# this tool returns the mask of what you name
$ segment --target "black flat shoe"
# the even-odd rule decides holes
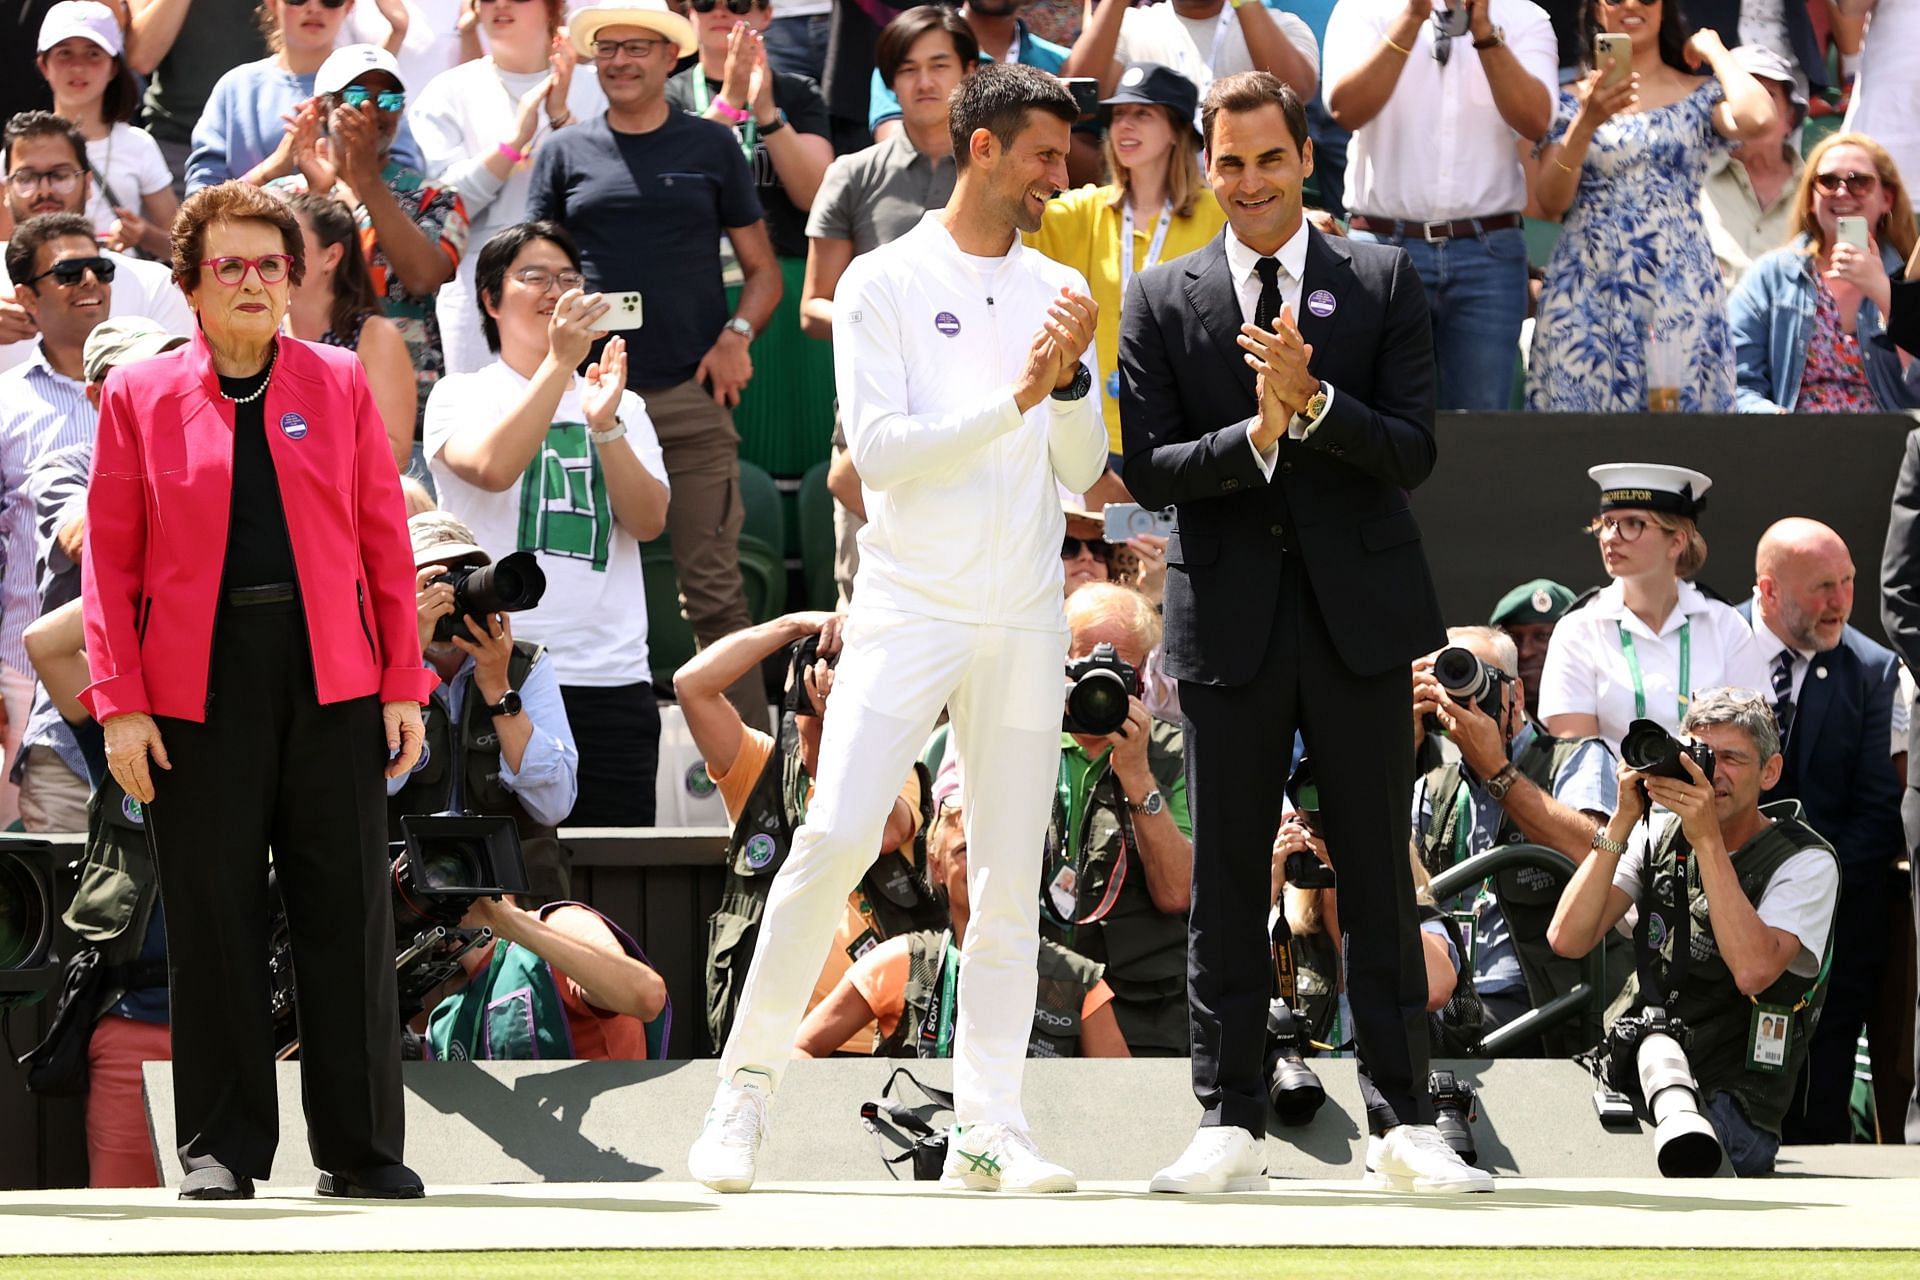
[[[202,1201],[252,1200],[256,1189],[252,1179],[236,1175],[225,1167],[217,1164],[211,1164],[188,1172],[183,1180],[179,1193],[179,1199]]]
[[[404,1165],[390,1165],[374,1169],[352,1172],[321,1172],[315,1191],[322,1197],[368,1199],[416,1199],[424,1197],[424,1187],[418,1176]]]

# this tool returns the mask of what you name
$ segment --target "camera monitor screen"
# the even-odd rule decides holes
[[[486,896],[501,893],[527,893],[529,889],[517,828],[509,816],[440,816],[408,815],[401,819],[409,864],[417,869],[420,888],[433,893],[469,893]]]

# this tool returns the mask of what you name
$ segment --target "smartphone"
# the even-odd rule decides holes
[[[1099,110],[1100,98],[1098,81],[1090,77],[1066,77],[1061,80],[1071,93],[1081,117],[1085,118],[1097,114]]]
[[[631,330],[641,328],[643,321],[642,296],[637,290],[605,294],[604,299],[609,305],[607,310],[590,325],[591,331],[602,332]]]
[[[1630,36],[1623,33],[1600,33],[1595,36],[1596,64],[1603,73],[1600,85],[1610,87],[1623,83],[1631,73],[1632,53]]]
[[[1108,543],[1120,543],[1141,535],[1169,536],[1175,531],[1177,518],[1172,510],[1151,511],[1133,503],[1109,503],[1103,508],[1104,536]]]
[[[1836,243],[1847,244],[1864,253],[1870,252],[1868,219],[1860,216],[1842,216],[1836,219]]]

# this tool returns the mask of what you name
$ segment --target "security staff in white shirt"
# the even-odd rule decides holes
[[[1058,755],[1067,636],[1059,553],[1066,528],[1056,485],[1081,492],[1104,471],[1108,443],[1092,389],[1096,307],[1080,274],[1021,246],[1018,233],[1038,230],[1046,202],[1064,185],[1075,101],[1058,79],[1018,63],[991,63],[960,83],[949,119],[958,176],[952,199],[904,236],[854,260],[834,293],[836,391],[870,522],[860,535],[861,562],[819,763],[806,821],[771,889],[712,1108],[688,1158],[692,1176],[720,1192],[749,1188],[770,1094],[777,1083],[847,894],[870,862],[899,784],[945,705],[968,786],[971,914],[958,987],[953,1051],[956,1122],[945,1170],[950,1184],[978,1190],[1073,1191],[1073,1174],[1039,1156],[1026,1132],[1019,1092],[1035,997],[1040,865]]]
[[[1709,598],[1687,580],[1703,567],[1708,549],[1695,524],[1712,481],[1697,470],[1660,464],[1605,464],[1588,470],[1601,489],[1600,511],[1587,529],[1597,540],[1611,584],[1568,611],[1556,626],[1543,670],[1539,714],[1555,737],[1599,736],[1616,746],[1633,719],[1647,718],[1676,733],[1694,690],[1724,686],[1761,691],[1770,684],[1751,629],[1732,606]]]
[[[1327,25],[1323,65],[1327,107],[1336,122],[1354,133],[1348,149],[1345,196],[1353,238],[1385,241],[1406,249],[1425,286],[1434,322],[1439,409],[1494,411],[1509,408],[1520,332],[1527,313],[1527,255],[1521,213],[1528,193],[1515,142],[1540,139],[1550,126],[1557,80],[1558,47],[1549,15],[1530,0],[1340,0]]]

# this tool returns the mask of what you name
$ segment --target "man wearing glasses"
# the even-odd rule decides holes
[[[46,111],[22,112],[8,121],[0,141],[0,157],[4,158],[6,204],[16,228],[35,216],[54,213],[84,213],[89,196],[91,178],[86,161],[84,139],[71,123]],[[169,332],[185,336],[192,332],[190,314],[165,265],[98,250],[117,275],[108,315],[147,315]],[[41,334],[30,301],[22,301],[10,275],[0,275],[0,372],[33,360]]]
[[[1346,174],[1353,238],[1394,244],[1406,250],[1425,287],[1434,324],[1439,409],[1494,411],[1509,407],[1520,333],[1527,311],[1527,255],[1521,216],[1528,189],[1514,144],[1542,138],[1551,122],[1559,47],[1548,14],[1529,0],[1341,0],[1328,22],[1323,72],[1326,104],[1336,123],[1352,132]]]
[[[17,282],[16,300],[34,320],[40,337],[27,344],[26,360],[0,376],[0,559],[5,565],[0,582],[0,693],[5,693],[5,759],[12,761],[31,706],[34,682],[22,635],[38,613],[34,548],[34,505],[25,487],[29,473],[44,452],[92,441],[97,415],[86,394],[82,355],[88,334],[108,315],[117,265],[99,250],[90,220],[78,213],[56,212],[30,218],[18,226],[4,253],[8,275]],[[19,789],[9,782],[0,785],[0,826],[19,816]]]
[[[768,323],[783,291],[780,272],[740,140],[725,126],[673,108],[665,92],[679,56],[696,51],[694,27],[659,0],[634,0],[579,9],[568,29],[577,54],[594,62],[608,105],[605,115],[556,132],[536,155],[526,217],[559,222],[578,240],[589,291],[640,291],[646,325],[629,335],[628,386],[645,398],[675,490],[667,522],[685,612],[702,647],[750,624],[737,552],[744,511],[739,491],[738,437],[731,414],[754,371],[749,346]],[[757,670],[739,680],[728,695],[749,726],[766,728],[766,701]],[[719,249],[723,234],[735,253],[743,278],[737,309],[729,316]]]

